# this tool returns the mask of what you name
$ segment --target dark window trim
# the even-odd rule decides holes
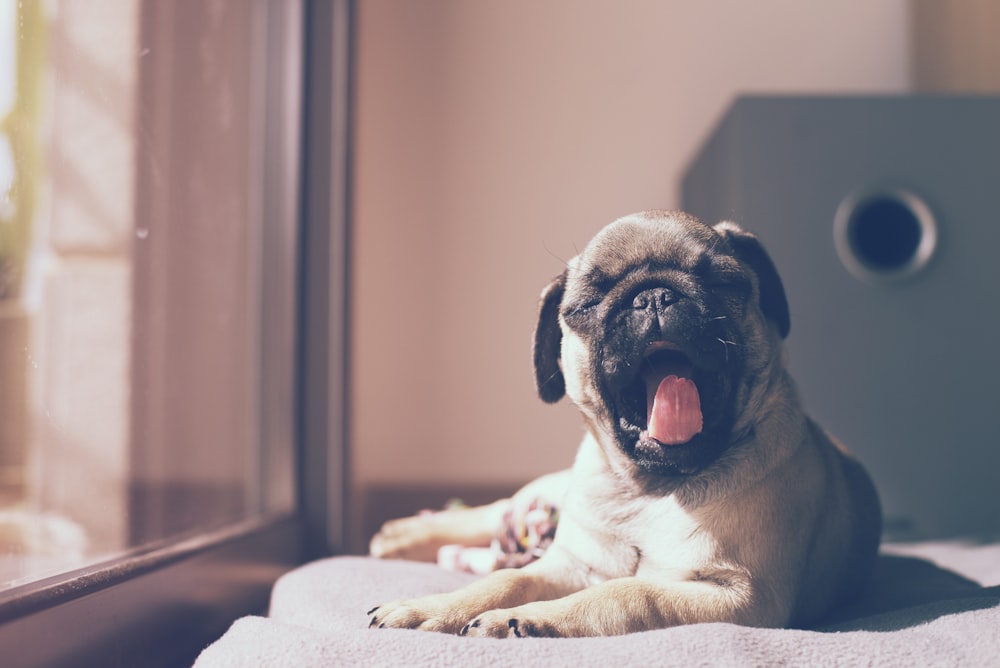
[[[342,550],[346,540],[347,486],[347,347],[346,324],[348,278],[351,68],[354,0],[304,0],[305,43],[298,309],[297,411],[298,509],[294,514],[261,518],[37,582],[0,593],[0,654],[5,665],[156,666],[189,665],[201,649],[220,636],[238,616],[265,613],[272,582],[283,572],[307,559]]]
[[[302,202],[304,224],[299,238],[301,264],[299,350],[300,397],[297,420],[300,429],[299,502],[306,525],[306,553],[309,558],[344,551],[347,541],[347,503],[350,498],[348,448],[348,329],[345,325],[349,312],[350,241],[352,134],[354,0],[316,0],[305,3],[306,39],[303,134]]]

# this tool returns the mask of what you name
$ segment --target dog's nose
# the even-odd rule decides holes
[[[634,297],[632,305],[634,309],[639,310],[651,309],[655,311],[662,311],[679,299],[676,293],[666,288],[658,287],[644,290],[640,292]]]

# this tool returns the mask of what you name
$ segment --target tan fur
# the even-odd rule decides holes
[[[439,548],[445,545],[459,545],[467,547],[483,547],[489,545],[509,507],[539,499],[557,506],[562,505],[569,482],[569,469],[561,472],[544,475],[526,485],[509,498],[505,498],[483,506],[450,509],[391,520],[385,523],[370,541],[369,552],[373,557],[422,561],[435,561]]]
[[[382,558],[406,559],[420,561],[434,561],[441,546],[454,544],[472,547],[488,546],[495,530],[500,523],[511,499],[502,499],[488,505],[471,508],[456,508],[387,521],[370,541],[369,551],[372,556]]]
[[[861,467],[806,416],[782,362],[781,336],[752,299],[739,324],[746,371],[731,396],[738,409],[732,432],[739,440],[701,472],[680,481],[662,478],[641,469],[614,441],[606,408],[591,373],[594,347],[561,319],[562,343],[560,358],[566,393],[581,410],[588,429],[570,473],[544,480],[558,494],[566,487],[555,541],[541,559],[519,570],[498,571],[456,592],[385,604],[373,611],[372,626],[414,628],[483,636],[587,636],[621,634],[701,621],[775,627],[807,624],[822,615],[846,592],[860,588],[872,563],[880,529],[880,513],[874,488]],[[696,221],[678,214],[653,212],[623,221],[637,230],[636,235],[622,234],[621,226],[599,236],[569,267],[564,300],[582,287],[583,274],[595,265],[624,271],[647,254],[675,258],[682,272],[696,259],[687,234],[703,234]],[[424,544],[439,529],[426,525],[415,533]],[[715,230],[743,233],[728,224]],[[658,226],[646,231],[650,218]]]

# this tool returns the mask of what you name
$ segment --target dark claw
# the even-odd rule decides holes
[[[378,618],[373,616],[370,621],[369,625],[369,629],[375,626],[378,622]]]
[[[517,619],[510,619],[508,622],[508,628],[513,630],[516,637],[523,637],[520,632],[518,627],[518,623],[519,623]]]
[[[367,610],[366,615],[371,615],[377,611],[380,607],[381,606],[375,606],[368,611]]]
[[[479,619],[476,619],[464,626],[460,633],[463,636],[467,635],[470,628],[478,628],[481,623]]]

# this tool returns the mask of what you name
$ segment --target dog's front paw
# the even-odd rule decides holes
[[[494,610],[486,612],[478,616],[461,630],[460,635],[476,637],[510,638],[521,637],[560,637],[564,635],[559,629],[557,624],[547,619],[537,611],[532,609],[538,606],[526,605],[517,608]]]
[[[468,621],[469,616],[463,616],[442,602],[438,596],[428,596],[421,598],[395,601],[375,607],[367,613],[370,617],[369,628],[393,628],[414,629],[447,633],[458,633]]]

